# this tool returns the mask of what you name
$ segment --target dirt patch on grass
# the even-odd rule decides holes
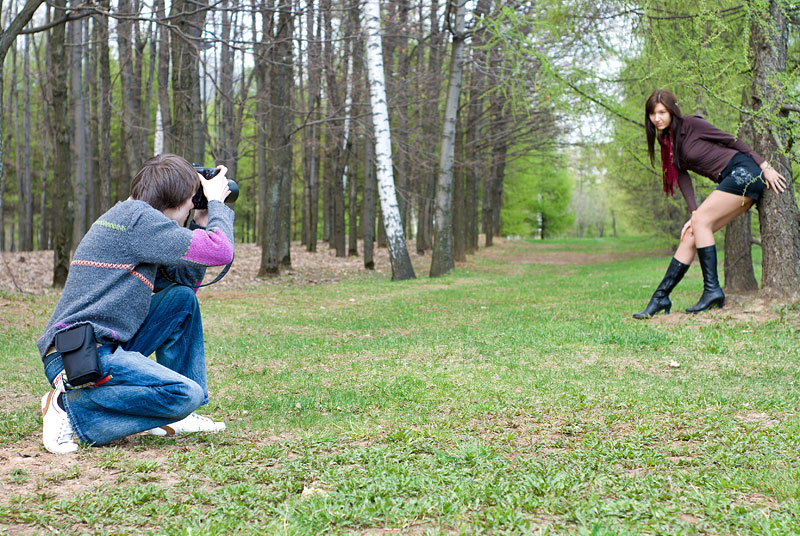
[[[649,251],[622,253],[591,253],[560,251],[549,252],[545,251],[536,251],[523,254],[511,255],[504,259],[511,263],[526,264],[537,264],[557,266],[574,266],[604,264],[617,262],[634,258],[640,258],[658,256],[664,256],[669,250],[658,250],[656,251]]]
[[[459,534],[457,530],[430,523],[414,522],[402,526],[397,528],[370,528],[364,529],[360,532],[361,536],[406,535],[413,535],[428,534],[434,532],[438,534]]]
[[[760,508],[774,509],[778,507],[779,503],[774,497],[758,493],[754,493],[750,494],[742,494],[739,499],[732,502],[732,506],[744,506],[750,508],[754,507],[757,508],[762,507]]]
[[[73,499],[81,493],[106,485],[117,485],[123,479],[139,476],[168,486],[177,482],[174,470],[170,469],[169,455],[173,449],[148,446],[147,450],[137,448],[140,436],[133,436],[113,443],[117,448],[84,449],[73,455],[57,455],[47,452],[41,445],[40,439],[37,435],[28,437],[9,447],[0,447],[0,505],[8,506],[14,501],[30,496],[46,496],[57,499]],[[114,460],[108,460],[112,455]]]
[[[482,258],[490,260],[505,262],[512,264],[536,264],[558,266],[575,266],[611,263],[635,258],[658,257],[667,257],[672,254],[672,250],[668,248],[655,250],[628,252],[580,252],[571,250],[560,244],[534,243],[495,238],[493,243],[496,247],[482,249],[479,253]]]
[[[726,294],[725,304],[723,308],[713,309],[697,314],[684,313],[684,309],[690,306],[694,303],[677,304],[674,299],[672,313],[668,315],[660,314],[644,321],[660,325],[671,326],[680,325],[686,328],[697,328],[702,326],[721,322],[754,323],[759,324],[772,321],[784,321],[791,322],[800,329],[800,318],[790,304],[761,297],[756,293],[744,293],[742,294]]]
[[[9,507],[16,502],[41,498],[73,500],[80,495],[106,486],[116,487],[147,482],[157,483],[161,487],[170,488],[181,484],[182,466],[173,457],[188,449],[195,449],[203,440],[201,436],[188,435],[166,440],[138,434],[118,440],[107,446],[81,448],[76,454],[58,455],[47,452],[41,444],[40,432],[28,436],[12,445],[0,447],[0,507]],[[298,441],[299,435],[287,433],[253,435],[246,440],[252,448],[292,443]],[[222,441],[239,441],[240,439],[219,436]]]
[[[740,412],[736,414],[736,418],[743,423],[754,425],[754,424],[764,428],[772,428],[781,422],[773,416],[767,413],[754,411],[749,411],[747,412]]]

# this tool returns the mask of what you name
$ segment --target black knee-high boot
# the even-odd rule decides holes
[[[697,313],[705,311],[714,307],[723,307],[725,299],[725,295],[719,284],[717,272],[717,257],[716,246],[712,245],[704,248],[697,248],[697,253],[703,276],[704,282],[703,293],[699,301],[692,307],[686,309],[686,313]]]
[[[646,308],[642,311],[633,315],[634,318],[639,319],[648,318],[663,310],[665,314],[669,314],[672,304],[669,295],[674,288],[687,272],[689,265],[682,263],[673,257],[664,277],[651,298]]]

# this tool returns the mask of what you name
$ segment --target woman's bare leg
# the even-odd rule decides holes
[[[692,215],[691,223],[691,229],[687,230],[676,251],[675,258],[684,264],[691,264],[697,248],[707,247],[715,244],[713,233],[726,225],[735,218],[749,209],[754,204],[754,199],[716,190],[709,195]]]

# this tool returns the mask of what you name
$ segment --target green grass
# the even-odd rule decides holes
[[[49,316],[55,297],[2,296],[12,304],[0,309],[0,412],[0,455],[11,459],[20,448],[36,451],[28,467],[0,470],[0,532],[43,533],[143,534],[570,534],[595,535],[690,534],[798,534],[800,528],[800,369],[797,355],[800,314],[794,307],[775,303],[757,315],[670,315],[669,321],[635,321],[629,316],[643,307],[666,267],[667,257],[632,257],[611,263],[577,266],[506,263],[500,253],[481,257],[449,277],[398,282],[371,275],[333,285],[298,288],[277,284],[235,295],[202,291],[212,404],[200,411],[228,421],[226,433],[171,439],[140,437],[105,448],[85,448],[76,457],[54,457],[39,447],[38,397],[47,389],[33,345]],[[613,253],[660,249],[642,241],[548,242],[569,251]],[[702,288],[696,266],[673,294],[676,311],[694,303]],[[521,242],[500,246],[510,255],[533,251],[539,245]],[[25,309],[24,321],[9,322],[11,308]]]

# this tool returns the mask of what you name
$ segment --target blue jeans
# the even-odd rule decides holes
[[[73,428],[81,442],[99,446],[126,436],[180,420],[208,401],[202,321],[196,296],[191,288],[175,285],[153,294],[148,315],[132,339],[118,346],[111,344],[98,347],[103,372],[112,378],[99,386],[67,391],[62,399]],[[61,355],[57,352],[44,359],[45,373],[50,384],[63,368]],[[148,358],[155,351],[156,362]]]

